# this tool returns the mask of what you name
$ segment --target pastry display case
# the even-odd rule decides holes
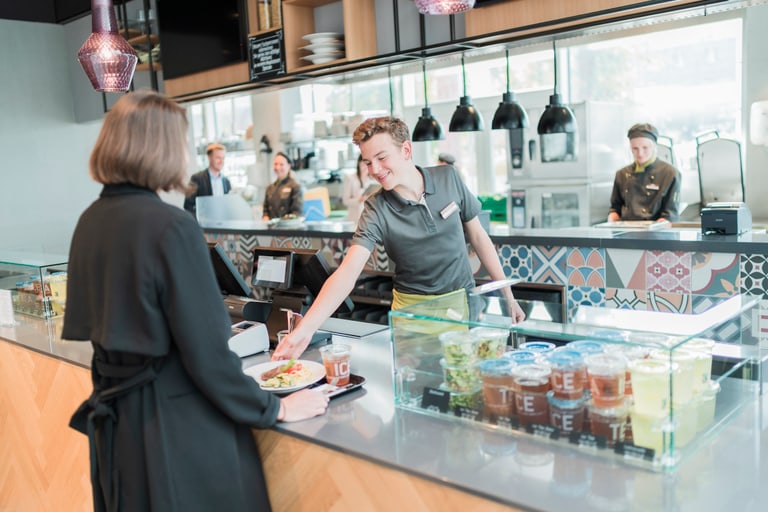
[[[662,471],[672,469],[762,393],[761,365],[765,357],[759,340],[759,300],[743,295],[705,301],[709,308],[691,315],[582,306],[577,307],[564,324],[550,313],[560,306],[537,301],[518,301],[526,313],[526,320],[515,325],[509,313],[511,305],[497,292],[502,283],[491,283],[467,292],[462,291],[391,312],[389,317],[393,345],[395,406],[454,421],[472,422],[480,429],[491,429],[515,436],[531,435],[584,452]]]
[[[4,250],[0,252],[0,290],[9,290],[11,294],[14,314],[18,314],[41,318],[50,318],[64,315],[66,295],[67,259],[66,255],[19,251]]]

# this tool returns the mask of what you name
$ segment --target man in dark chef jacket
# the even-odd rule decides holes
[[[608,221],[613,222],[621,220],[646,220],[673,221],[678,219],[679,198],[681,181],[681,176],[678,170],[670,164],[657,158],[657,146],[658,130],[648,123],[634,124],[627,133],[634,162],[616,172],[610,203]]]
[[[196,198],[199,196],[211,196],[224,195],[229,193],[231,189],[231,185],[228,179],[222,175],[222,170],[224,163],[226,151],[224,146],[218,143],[212,143],[207,146],[206,153],[209,163],[208,168],[192,175],[190,181],[196,187],[195,191],[185,198],[184,208],[194,214],[196,214]]]

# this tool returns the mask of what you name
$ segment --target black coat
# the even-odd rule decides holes
[[[82,215],[74,232],[69,259],[66,309],[62,339],[92,341],[95,352],[92,368],[95,396],[81,408],[86,413],[96,411],[91,446],[95,447],[99,473],[93,477],[95,510],[160,511],[251,511],[270,510],[261,465],[251,428],[274,425],[280,404],[276,397],[260,389],[254,380],[243,374],[240,359],[227,347],[232,325],[219,291],[202,231],[189,213],[163,202],[155,192],[129,185],[106,185],[99,198]],[[148,368],[150,377],[122,392],[105,392],[118,398],[96,401],[96,392],[125,382],[137,367]],[[73,425],[83,419],[85,414],[73,416]]]
[[[184,204],[184,208],[188,211],[194,214],[196,213],[196,198],[199,196],[209,196],[213,195],[213,191],[209,172],[207,168],[192,175],[190,179],[190,184],[195,186],[195,191],[185,198]],[[231,184],[228,178],[222,175],[222,182],[224,194],[228,194],[231,190]]]

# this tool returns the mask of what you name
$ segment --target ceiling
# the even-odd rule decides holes
[[[75,20],[90,12],[90,0],[1,0],[0,5],[0,19],[5,19],[45,23],[62,24]]]

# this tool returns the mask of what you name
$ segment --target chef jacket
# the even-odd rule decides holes
[[[303,193],[301,185],[291,177],[289,176],[282,180],[273,182],[269,185],[266,191],[263,207],[263,215],[272,218],[281,218],[287,215],[292,214],[299,216],[303,215]]]
[[[679,197],[681,178],[679,171],[666,162],[657,159],[641,172],[635,172],[634,162],[616,172],[610,203],[610,212],[617,212],[622,220],[656,220],[663,218],[671,221],[678,220]]]

